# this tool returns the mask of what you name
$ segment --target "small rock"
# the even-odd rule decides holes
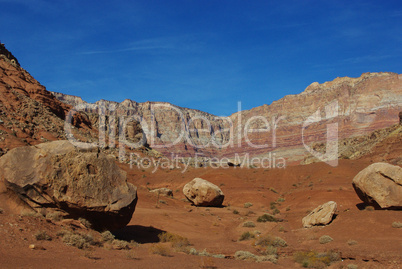
[[[32,250],[46,250],[44,247],[39,245],[32,244],[28,246],[30,247],[29,248]]]
[[[337,203],[333,201],[329,201],[329,202],[319,206],[302,219],[303,227],[308,228],[309,228],[315,225],[326,225],[330,223],[337,208]]]
[[[151,193],[155,193],[160,195],[173,197],[173,191],[171,189],[167,188],[160,188],[158,189],[150,190]]]

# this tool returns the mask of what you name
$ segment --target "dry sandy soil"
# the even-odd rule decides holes
[[[64,244],[56,234],[69,225],[39,217],[11,215],[6,212],[0,213],[0,268],[82,268],[86,267],[113,268],[303,268],[292,259],[295,252],[315,250],[320,252],[332,250],[339,252],[342,260],[332,264],[329,268],[344,268],[351,263],[363,268],[402,268],[402,230],[391,226],[394,221],[402,221],[401,211],[389,210],[365,210],[351,184],[353,177],[361,170],[373,162],[371,157],[358,160],[341,160],[338,167],[331,167],[323,163],[289,167],[282,169],[257,169],[235,168],[225,169],[193,168],[183,173],[180,169],[160,170],[155,173],[120,164],[121,168],[127,171],[129,180],[138,187],[139,200],[133,218],[127,227],[115,233],[118,238],[130,241],[134,240],[140,244],[129,250],[117,250],[96,246],[83,250]],[[234,253],[239,250],[246,250],[258,255],[255,245],[256,239],[239,241],[240,235],[246,231],[252,232],[257,230],[261,232],[260,236],[267,234],[282,237],[289,246],[278,249],[278,263],[244,261],[234,260]],[[220,208],[195,207],[185,200],[181,188],[194,177],[200,177],[212,182],[221,187],[225,195],[224,206]],[[224,254],[226,258],[209,258],[175,251],[168,242],[162,244],[171,251],[170,257],[150,253],[149,248],[159,242],[158,235],[164,231],[180,235],[189,239],[192,247],[199,251],[206,249],[209,253]],[[339,205],[336,217],[329,225],[303,229],[301,221],[308,211],[330,200],[336,201]],[[280,213],[274,216],[285,220],[282,222],[256,222],[257,217],[265,213],[272,213],[271,204],[282,197],[284,201],[276,205]],[[159,197],[147,190],[166,186],[174,191],[174,198]],[[51,241],[37,241],[34,235],[39,231],[45,231],[54,239]],[[333,239],[332,243],[320,244],[318,239],[323,235],[330,235]],[[97,232],[81,227],[75,222],[77,231],[98,236]],[[257,227],[249,228],[243,227],[244,221],[253,221]],[[31,243],[44,249],[32,250],[28,247]],[[246,202],[253,203],[250,208],[243,207]],[[355,240],[357,244],[349,245],[348,240]]]

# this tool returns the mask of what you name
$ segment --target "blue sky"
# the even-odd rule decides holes
[[[232,114],[237,111],[237,102],[241,100],[243,110],[269,103],[286,95],[300,93],[311,83],[317,81],[321,83],[343,76],[357,77],[366,72],[377,72],[386,71],[402,73],[402,1],[274,1],[197,0],[169,1],[143,0],[139,1],[13,0],[0,0],[0,40],[18,59],[22,66],[49,90],[80,96],[89,103],[104,99],[122,102],[125,98],[139,102],[152,101],[165,101],[180,106],[202,110],[219,116]]]

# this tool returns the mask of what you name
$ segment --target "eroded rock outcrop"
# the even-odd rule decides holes
[[[195,205],[198,206],[221,206],[223,202],[224,198],[224,194],[220,188],[214,184],[206,180],[199,178],[194,178],[191,182],[187,183],[183,188],[183,192],[187,199]]]
[[[362,201],[366,203],[377,205],[382,208],[392,208],[390,207],[402,208],[402,167],[397,166],[386,163],[374,163],[359,172],[354,178],[352,184],[357,194]]]
[[[337,208],[337,203],[333,201],[329,201],[329,202],[319,206],[302,219],[302,223],[304,228],[309,228],[315,225],[325,225],[329,224],[332,220]]]
[[[150,190],[151,193],[153,193],[164,196],[173,197],[173,191],[171,189],[167,188],[157,188],[159,189]]]
[[[82,217],[90,221],[95,229],[115,229],[123,227],[130,221],[137,202],[136,187],[126,181],[126,173],[117,166],[113,159],[97,151],[89,152],[81,152],[68,141],[55,141],[34,146],[14,148],[0,159],[0,196],[19,199],[26,204],[25,208],[30,208],[43,214],[50,212],[55,209],[62,210],[68,213],[71,217],[76,218]]]

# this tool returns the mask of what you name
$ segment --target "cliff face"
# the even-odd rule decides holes
[[[250,118],[261,115],[268,120],[271,125],[271,131],[265,135],[257,134],[250,134],[251,140],[258,144],[269,144],[266,148],[258,149],[247,146],[240,148],[228,149],[225,154],[237,152],[247,152],[251,151],[255,154],[265,154],[270,151],[275,151],[292,160],[298,160],[307,153],[304,143],[308,146],[314,143],[325,141],[327,137],[327,129],[336,128],[338,139],[367,134],[377,129],[387,127],[398,122],[398,114],[402,109],[402,76],[394,73],[366,73],[358,78],[338,78],[333,81],[321,84],[313,83],[300,94],[287,96],[269,105],[260,106],[250,110],[241,112],[243,127]],[[272,131],[274,120],[282,118],[277,124],[275,136]],[[255,123],[260,129],[264,124]],[[231,116],[233,119],[239,116],[238,113]]]
[[[394,73],[366,73],[358,78],[338,78],[333,81],[321,84],[313,83],[300,94],[287,96],[269,105],[265,105],[236,113],[227,118],[220,118],[201,111],[178,107],[167,103],[154,103],[150,102],[140,103],[130,100],[119,103],[102,100],[96,103],[97,108],[96,113],[102,110],[104,115],[108,115],[109,119],[122,117],[126,119],[130,118],[134,121],[139,122],[146,135],[148,143],[153,147],[166,154],[174,153],[183,156],[224,157],[233,157],[237,154],[263,157],[273,153],[288,160],[289,163],[299,162],[316,151],[311,146],[326,141],[329,132],[331,139],[340,139],[367,134],[377,129],[387,127],[399,121],[398,114],[402,109],[402,76]],[[76,97],[71,97],[61,94],[56,94],[58,100],[69,100],[70,104],[78,104]],[[84,108],[87,113],[91,109]]]
[[[309,156],[317,157],[316,153],[324,154],[328,153],[336,154],[329,145],[350,137],[365,135],[377,129],[384,128],[399,122],[398,114],[402,109],[402,75],[391,73],[366,73],[357,78],[338,78],[333,81],[321,84],[313,83],[298,95],[290,95],[272,103],[236,113],[224,119],[201,111],[178,107],[168,103],[152,102],[138,103],[129,99],[119,103],[101,100],[94,104],[88,104],[79,97],[49,92],[26,71],[20,67],[18,61],[4,46],[0,44],[0,155],[13,147],[39,143],[47,140],[66,139],[65,119],[75,106],[77,111],[72,120],[74,136],[81,141],[101,141],[101,145],[113,148],[119,146],[122,141],[132,148],[137,146],[140,141],[148,143],[152,147],[168,156],[176,155],[187,157],[194,156],[210,158],[217,157],[254,156],[262,157],[273,156],[285,158],[288,164],[297,163]]]
[[[72,107],[58,100],[42,85],[32,77],[29,73],[19,66],[17,59],[2,45],[0,47],[0,148],[0,155],[15,147],[26,145],[32,145],[50,140],[65,139],[64,122],[66,116]],[[78,114],[73,118],[72,122],[77,129],[84,130],[82,134],[86,133],[89,137],[91,127],[89,121],[82,115]]]

